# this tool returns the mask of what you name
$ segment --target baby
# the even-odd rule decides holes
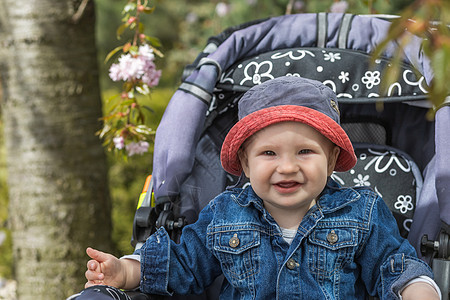
[[[239,103],[239,120],[227,135],[222,147],[221,162],[226,171],[237,176],[245,174],[250,180],[249,187],[230,189],[217,196],[201,211],[197,222],[184,228],[179,245],[172,241],[162,227],[136,252],[141,260],[118,259],[111,255],[90,248],[86,251],[92,259],[88,263],[86,288],[99,285],[107,285],[122,289],[140,288],[145,293],[169,295],[200,293],[220,275],[225,275],[220,299],[364,299],[367,294],[385,299],[440,299],[440,292],[432,278],[432,272],[426,264],[417,258],[414,248],[400,236],[395,220],[382,199],[369,188],[343,188],[330,178],[333,171],[348,171],[356,164],[356,158],[351,142],[339,123],[339,112],[336,96],[331,89],[316,81],[297,77],[280,77],[254,87],[244,94]]]

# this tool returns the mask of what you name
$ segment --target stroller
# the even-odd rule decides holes
[[[396,48],[394,42],[388,46],[382,58],[370,64],[370,53],[384,37],[390,24],[389,17],[325,13],[281,16],[252,22],[230,29],[209,39],[206,47],[193,64],[186,67],[182,83],[170,101],[156,134],[153,173],[148,179],[138,205],[133,226],[132,245],[138,249],[155,229],[163,225],[174,240],[178,240],[184,225],[195,222],[201,209],[227,186],[241,184],[237,178],[224,172],[220,163],[220,148],[227,133],[237,120],[237,104],[242,94],[251,87],[279,76],[299,76],[319,80],[334,90],[338,97],[341,114],[341,124],[348,134],[354,146],[359,163],[349,172],[332,174],[333,178],[344,186],[370,186],[383,197],[397,220],[401,234],[412,243],[420,257],[432,266],[445,300],[449,298],[450,252],[449,238],[450,210],[450,176],[446,159],[450,154],[450,108],[447,104],[435,109],[435,118],[428,121],[427,116],[430,109],[426,89],[433,76],[429,62],[421,51],[421,40],[415,37],[404,51],[404,59],[398,81],[390,85],[385,96],[379,89],[380,81]],[[203,295],[182,299],[217,299],[219,282]],[[142,294],[134,294],[133,299],[154,299]]]

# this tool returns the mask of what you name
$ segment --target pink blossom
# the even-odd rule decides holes
[[[150,46],[146,45],[139,46],[138,55],[134,57],[130,54],[125,54],[120,57],[118,63],[112,64],[109,70],[109,76],[114,81],[142,80],[142,82],[150,87],[156,86],[159,82],[159,78],[161,77],[161,71],[156,69],[154,62],[154,53]]]
[[[186,15],[186,22],[190,24],[197,22],[198,18],[197,14],[191,12]]]
[[[303,10],[305,7],[305,3],[302,1],[295,1],[294,4],[294,10],[297,11],[303,11]]]
[[[158,85],[160,77],[161,77],[161,70],[156,70],[156,69],[153,63],[153,67],[149,66],[148,67],[145,72],[142,78],[143,83],[148,85],[149,87],[153,87]]]
[[[114,81],[117,81],[122,80],[121,71],[119,64],[112,64],[109,70],[109,74],[110,78]]]
[[[118,81],[121,80],[126,81],[136,79],[143,75],[143,69],[141,61],[133,57],[129,54],[125,54],[127,55],[122,55],[119,59],[119,64],[112,64],[109,71],[110,78],[114,81]]]
[[[144,73],[144,61],[138,58],[133,57],[129,54],[126,54],[119,58],[119,64],[121,69],[122,75],[123,80],[125,81],[137,79],[141,77]]]
[[[154,56],[152,48],[149,45],[145,44],[141,46],[140,45],[138,53],[139,53],[141,60],[144,56],[145,60],[149,60],[152,61],[154,60]]]
[[[331,7],[330,10],[330,12],[335,13],[344,13],[346,12],[348,8],[348,4],[347,1],[340,1],[338,2],[334,2]]]
[[[126,150],[128,154],[128,156],[134,156],[132,155],[138,154],[140,155],[148,151],[149,145],[149,143],[145,141],[141,141],[137,142],[132,142],[126,145]]]
[[[113,141],[115,145],[115,148],[119,150],[123,149],[125,145],[124,142],[124,138],[122,136],[118,136],[118,137],[113,138]]]
[[[227,15],[229,13],[231,9],[229,4],[223,2],[219,2],[218,4],[217,2],[216,9],[215,7],[216,12],[219,17],[223,17]]]

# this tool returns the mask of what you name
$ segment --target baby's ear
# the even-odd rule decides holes
[[[337,146],[335,146],[331,149],[330,154],[328,160],[328,176],[332,176],[331,175],[333,172],[339,156],[340,152],[341,149]]]
[[[240,148],[238,151],[238,157],[242,168],[244,173],[245,174],[248,179],[250,175],[250,171],[248,165],[248,160],[246,152],[244,149]]]

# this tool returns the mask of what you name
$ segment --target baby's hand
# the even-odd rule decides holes
[[[402,291],[401,295],[403,300],[415,300],[413,299],[422,300],[438,300],[440,299],[438,293],[434,287],[427,283],[423,282],[417,282],[408,286]]]
[[[91,248],[86,248],[86,253],[93,259],[88,261],[87,266],[87,270],[85,274],[87,281],[85,288],[95,285],[104,285],[113,286],[117,288],[123,288],[125,284],[126,280],[126,276],[125,271],[121,264],[120,260],[114,256],[110,254],[99,251]]]

